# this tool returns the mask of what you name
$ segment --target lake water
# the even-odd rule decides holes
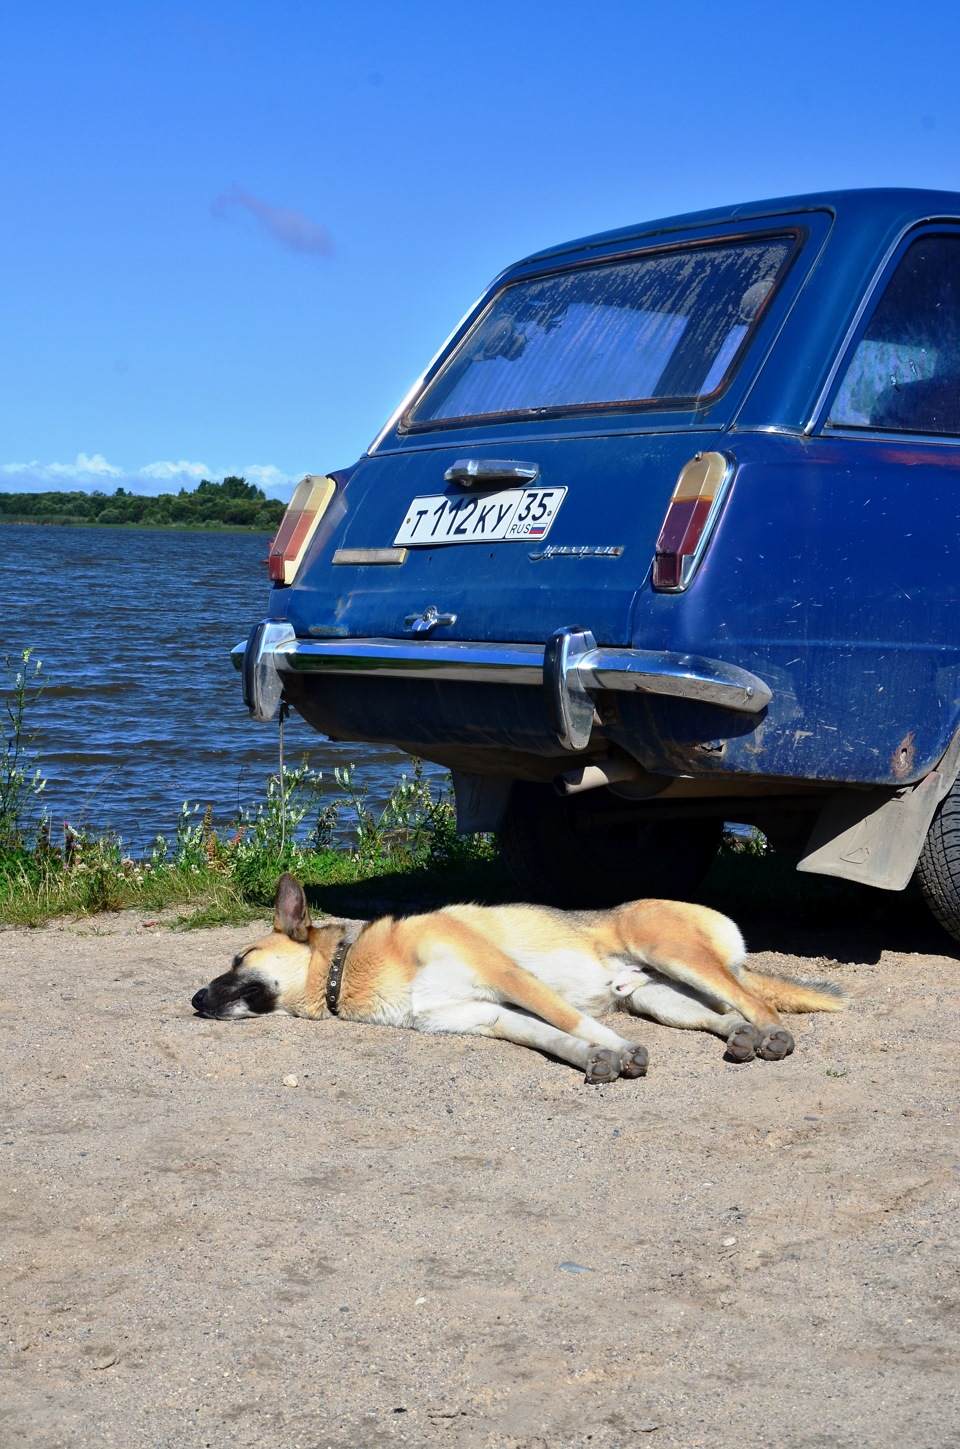
[[[229,824],[241,806],[264,797],[266,777],[277,770],[277,724],[259,725],[250,720],[228,652],[267,611],[266,535],[231,533],[0,525],[0,660],[32,647],[46,688],[29,717],[38,730],[47,809],[55,829],[62,821],[96,831],[114,829],[134,854],[148,847],[159,833],[170,837],[183,801],[212,806],[214,823]],[[296,763],[305,753],[333,787],[333,767],[351,762],[379,801],[410,763],[404,754],[377,746],[330,743],[292,714],[285,726],[285,762]]]

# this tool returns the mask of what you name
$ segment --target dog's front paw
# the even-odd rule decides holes
[[[613,1050],[606,1048],[597,1048],[588,1058],[585,1070],[585,1082],[600,1084],[612,1082],[620,1075],[620,1061],[618,1055]]]
[[[620,1054],[619,1066],[620,1076],[627,1078],[633,1078],[645,1076],[648,1068],[648,1051],[644,1046],[637,1044],[623,1050]]]
[[[763,1035],[756,1050],[757,1056],[765,1060],[782,1060],[793,1052],[795,1043],[790,1032],[781,1027],[766,1030]]]
[[[734,1061],[743,1063],[754,1059],[761,1041],[761,1033],[756,1027],[745,1021],[740,1023],[732,1030],[727,1038],[727,1055]]]

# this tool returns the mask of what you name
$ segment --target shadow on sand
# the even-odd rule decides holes
[[[761,856],[722,849],[695,898],[733,917],[741,927],[751,951],[777,951],[804,957],[866,963],[878,961],[882,951],[919,952],[960,959],[960,946],[935,923],[914,883],[901,893],[884,892],[845,881],[797,873],[792,857],[769,852]],[[496,904],[526,899],[496,860],[466,869],[428,870],[382,875],[357,883],[307,887],[310,905],[326,915],[370,919],[384,915],[412,915],[456,901]]]

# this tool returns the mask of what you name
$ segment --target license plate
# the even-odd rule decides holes
[[[442,495],[418,497],[413,500],[393,542],[395,546],[435,546],[447,544],[526,540],[540,540],[546,537],[566,493],[566,488],[520,488],[468,496],[450,497]]]

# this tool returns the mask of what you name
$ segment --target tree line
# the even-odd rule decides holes
[[[19,521],[45,524],[200,528],[237,527],[275,533],[284,511],[285,504],[267,498],[262,489],[238,476],[227,476],[220,482],[202,480],[193,492],[182,488],[176,493],[151,497],[133,494],[120,487],[111,495],[100,491],[75,492],[0,493],[0,521]]]

